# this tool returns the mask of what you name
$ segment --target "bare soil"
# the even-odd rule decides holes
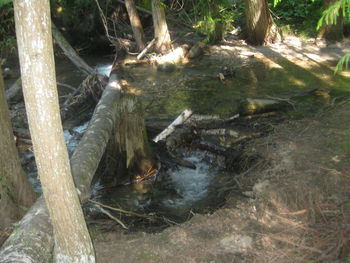
[[[161,263],[222,262],[350,262],[350,142],[350,102],[345,102],[327,106],[301,120],[289,120],[275,126],[272,133],[267,136],[251,141],[246,147],[247,154],[257,154],[262,157],[243,172],[236,176],[241,195],[234,192],[228,195],[225,205],[211,214],[196,214],[187,222],[169,227],[159,233],[129,232],[117,226],[117,231],[109,231],[110,222],[105,225],[89,225],[97,256],[98,262],[140,262],[144,263],[157,262]],[[236,40],[211,48],[212,53],[219,61],[233,54],[240,56],[263,56],[267,61],[279,55],[300,66],[306,66],[307,62],[324,64],[334,68],[336,62],[349,48],[348,44],[326,46],[324,43],[304,42],[294,39],[287,39],[285,43],[259,48],[250,47]],[[240,165],[244,168],[244,159]]]

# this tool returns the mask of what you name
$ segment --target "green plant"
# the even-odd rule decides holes
[[[201,0],[195,3],[192,0],[192,9],[188,8],[189,12],[184,12],[185,18],[190,23],[191,23],[198,33],[206,36],[205,41],[213,43],[218,41],[222,39],[226,31],[233,29],[233,23],[238,15],[233,7],[232,1],[224,0],[215,1],[211,0]]]
[[[6,58],[4,57],[6,57],[8,53],[15,52],[16,50],[15,28],[14,23],[13,8],[11,2],[13,1],[5,0],[0,0],[0,53],[0,57]]]
[[[338,16],[341,14],[343,15],[345,21],[349,22],[350,20],[350,0],[339,0],[333,4],[327,9],[323,12],[321,17],[318,22],[317,29],[320,29],[321,27],[324,23],[329,24],[336,24]],[[350,53],[348,53],[343,57],[341,58],[337,65],[335,70],[335,74],[339,71],[347,69],[350,56]]]
[[[308,37],[315,36],[316,32],[315,28],[318,20],[321,15],[322,5],[322,0],[280,0],[278,1],[274,0],[270,0],[270,7],[276,21],[280,27],[287,26],[290,28],[289,33],[296,33],[296,34]]]

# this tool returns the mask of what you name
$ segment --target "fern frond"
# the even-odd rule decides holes
[[[348,69],[348,65],[350,57],[350,53],[347,53],[346,55],[341,58],[336,67],[334,74],[335,74],[339,71],[347,70]]]

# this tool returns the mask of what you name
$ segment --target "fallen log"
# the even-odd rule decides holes
[[[153,139],[153,141],[157,143],[158,142],[165,139],[168,136],[173,132],[175,131],[176,127],[177,126],[182,124],[192,115],[192,111],[187,109],[181,113],[169,126]]]
[[[107,143],[112,133],[115,124],[118,101],[121,95],[121,90],[116,77],[112,72],[108,86],[105,89],[101,99],[96,107],[88,128],[71,158],[71,166],[73,178],[78,191],[81,202],[87,201],[90,196],[90,183],[104,152]],[[45,202],[41,196],[30,210],[17,225],[13,232],[3,245],[0,251],[0,263],[21,262],[45,263],[51,260],[54,243],[51,223],[48,215],[48,211]]]
[[[240,104],[240,108],[239,111],[241,115],[249,115],[266,112],[280,110],[286,107],[287,105],[286,101],[284,101],[273,99],[254,99],[248,98]]]
[[[79,190],[80,200],[83,202],[89,199],[90,195],[90,184],[105,150],[107,144],[115,128],[118,112],[118,103],[122,94],[116,73],[113,69],[110,76],[109,82],[103,93],[101,98],[95,109],[87,130],[81,140],[77,148],[71,158],[71,167],[74,181],[76,186]]]
[[[218,129],[205,129],[200,131],[199,134],[203,136],[203,135],[206,136],[214,135],[215,136],[228,136],[238,138],[240,133],[236,130],[232,129],[220,128],[216,128]]]
[[[91,74],[96,73],[93,68],[92,68],[81,58],[67,41],[54,24],[55,23],[51,23],[52,25],[52,33],[53,37],[64,52],[64,53],[71,61],[76,66],[87,75]]]
[[[137,61],[138,60],[142,59],[145,54],[152,48],[156,40],[156,38],[154,38],[139,54],[137,57]]]
[[[25,216],[17,223],[15,228],[9,238],[5,242],[1,248],[0,253],[0,263],[11,263],[15,262],[19,263],[23,262],[24,263],[30,262],[31,263],[41,263],[51,262],[54,242],[53,231],[48,212],[43,196],[41,196],[36,202]]]
[[[21,78],[18,78],[15,82],[10,88],[6,90],[5,95],[7,101],[11,100],[12,98],[16,96],[16,95],[22,87],[21,82]]]
[[[240,117],[239,113],[234,115],[233,116],[226,118],[220,118],[219,116],[213,115],[192,115],[191,117],[186,123],[198,129],[203,129],[212,128],[210,129],[221,127],[226,124],[234,121]]]
[[[84,73],[88,75],[91,74],[96,74],[95,70],[86,63],[76,52],[52,22],[52,34],[54,38],[58,44],[64,52],[64,53],[71,61],[79,69]],[[14,84],[7,90],[5,96],[8,101],[15,97],[17,93],[21,90],[22,87],[21,82],[21,78],[18,78]]]

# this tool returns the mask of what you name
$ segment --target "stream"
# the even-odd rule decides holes
[[[239,67],[235,64],[221,64],[216,60],[202,59],[198,62],[179,67],[171,72],[162,72],[152,65],[132,66],[127,66],[127,74],[123,77],[128,81],[129,92],[138,95],[143,105],[145,118],[173,118],[185,109],[191,109],[198,114],[218,115],[226,117],[231,116],[237,112],[240,100],[247,97],[284,96],[300,90],[316,87],[321,87],[332,90],[333,96],[340,96],[345,94],[346,89],[350,88],[349,78],[338,76],[334,77],[332,71],[325,69],[320,73],[320,69],[314,72],[293,67],[283,70],[276,68],[270,68],[261,61],[253,61],[250,67],[244,66]],[[232,179],[232,174],[225,171],[224,162],[220,157],[205,151],[182,149],[183,159],[195,164],[196,170],[182,167],[168,171],[168,175],[162,180],[162,188],[147,186],[143,189],[136,189],[130,185],[125,185],[104,192],[97,181],[92,187],[93,198],[100,202],[127,210],[143,213],[151,213],[156,212],[178,222],[182,222],[188,218],[191,212],[207,212],[220,205],[224,202],[224,196],[219,189]],[[57,61],[57,78],[59,82],[77,87],[83,79],[81,73],[72,66],[66,59]],[[71,156],[87,126],[87,122],[64,131],[68,151]],[[306,112],[331,102],[331,98],[313,98],[299,103],[303,106],[299,108],[295,112]],[[95,69],[102,74],[108,75],[112,64],[98,58],[88,57],[87,61],[92,65],[96,65]],[[29,166],[28,175],[37,192],[41,191],[40,184],[36,177],[36,171],[35,166]],[[33,159],[33,153],[26,153],[24,159]],[[225,79],[220,81],[219,73],[226,75]],[[331,77],[332,81],[325,86],[327,78]]]

